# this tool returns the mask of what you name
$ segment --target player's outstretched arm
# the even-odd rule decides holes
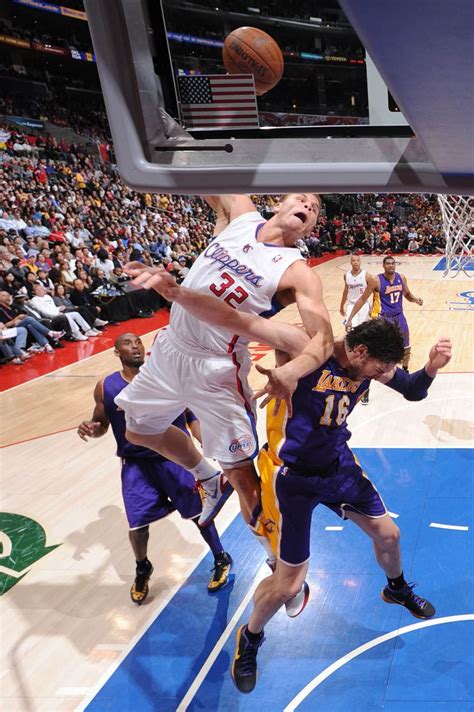
[[[235,334],[241,335],[251,340],[264,342],[277,349],[287,352],[293,357],[300,353],[309,341],[307,334],[299,328],[292,325],[265,319],[255,315],[236,310],[215,296],[177,285],[173,277],[161,269],[157,273],[142,272],[133,282],[146,288],[152,288],[169,301],[174,301],[199,320],[225,329]]]
[[[352,321],[355,316],[360,310],[374,292],[378,291],[379,287],[378,278],[372,276],[367,274],[367,286],[364,292],[361,296],[356,302],[348,319],[346,323],[346,331],[350,330],[352,326]]]
[[[216,227],[215,234],[218,234],[217,229],[220,231],[230,222],[243,214],[258,211],[249,196],[237,194],[229,194],[227,195],[220,195],[204,196],[207,202],[216,214]]]
[[[332,355],[334,346],[333,335],[328,312],[322,298],[322,285],[319,276],[314,272],[302,261],[298,261],[288,268],[280,281],[279,290],[292,289],[295,295],[297,305],[305,328],[311,338],[301,353],[283,365],[264,373],[269,378],[266,386],[256,393],[254,398],[267,395],[260,407],[264,407],[270,400],[275,399],[275,412],[279,407],[280,403],[283,399],[287,403],[288,417],[292,416],[292,396],[297,386],[298,380],[316,369]]]
[[[347,300],[348,292],[348,286],[346,282],[345,276],[343,277],[344,283],[344,287],[341,299],[340,308],[340,312],[341,316],[345,317],[345,305]]]
[[[91,421],[83,421],[78,427],[77,432],[80,438],[87,442],[87,438],[97,438],[102,436],[107,432],[109,425],[109,420],[105,412],[103,397],[103,382],[99,380],[94,390],[94,394],[95,406]]]
[[[447,337],[441,337],[433,347],[431,348],[427,364],[421,369],[413,373],[408,373],[402,369],[396,368],[377,379],[403,395],[407,400],[414,401],[422,400],[427,396],[428,390],[437,374],[439,370],[445,367],[450,360],[452,355],[452,347],[451,340]]]

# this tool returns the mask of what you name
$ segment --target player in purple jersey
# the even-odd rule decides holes
[[[319,504],[324,504],[343,518],[353,520],[372,540],[377,562],[386,574],[387,582],[380,595],[385,602],[404,606],[415,618],[426,619],[432,617],[436,611],[430,602],[413,592],[414,585],[406,582],[402,567],[398,528],[391,518],[380,495],[363,471],[359,462],[347,445],[350,435],[346,422],[347,417],[362,397],[371,380],[377,380],[402,394],[408,400],[423,400],[439,369],[444,367],[451,359],[451,341],[444,337],[431,348],[426,366],[411,375],[396,366],[404,356],[404,338],[398,326],[384,318],[362,323],[334,343],[334,354],[312,372],[300,379],[292,398],[292,413],[284,401],[275,408],[272,402],[267,407],[267,445],[262,448],[259,457],[263,510],[262,520],[277,559],[274,573],[259,585],[254,595],[254,608],[248,623],[239,628],[232,677],[239,691],[248,693],[255,687],[257,676],[257,653],[263,641],[263,627],[283,605],[306,587],[305,604],[310,592],[305,580],[310,552],[309,548],[312,511]],[[237,333],[257,335],[265,342],[273,325],[256,316],[238,313],[217,300],[211,310],[208,297],[175,285],[167,290],[167,298],[177,300],[197,318],[215,323],[225,322]],[[259,371],[272,378],[272,370],[260,367]]]
[[[388,256],[383,259],[384,272],[376,276],[367,276],[367,288],[355,304],[346,324],[346,331],[350,330],[354,318],[373,293],[374,297],[374,304],[371,316],[375,318],[382,317],[389,320],[398,325],[404,336],[404,353],[402,365],[407,372],[411,352],[408,325],[403,310],[403,296],[409,301],[422,306],[423,300],[414,296],[410,290],[405,276],[396,272],[396,265],[394,257]]]
[[[149,524],[166,516],[176,509],[183,518],[192,520],[198,527],[200,533],[213,553],[215,562],[208,590],[212,592],[219,590],[227,583],[232,564],[231,556],[224,551],[214,523],[201,528],[197,521],[203,506],[195,485],[195,481],[191,473],[153,451],[128,442],[125,437],[126,427],[124,413],[118,409],[114,402],[114,397],[134,379],[145,359],[145,352],[142,340],[130,332],[117,337],[115,344],[115,353],[121,361],[122,369],[108,376],[97,384],[94,391],[95,406],[92,420],[80,423],[77,434],[84,440],[103,436],[111,425],[117,445],[117,454],[122,460],[122,493],[129,526],[129,538],[136,560],[136,576],[130,592],[133,603],[141,604],[148,595],[150,577],[154,568],[146,556],[149,536]],[[173,421],[175,425],[188,435],[187,424],[195,437],[200,438],[199,422],[189,410]]]

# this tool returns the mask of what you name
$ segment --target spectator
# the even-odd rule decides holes
[[[35,284],[33,290],[34,295],[30,302],[32,307],[45,317],[51,319],[64,314],[68,322],[70,330],[75,341],[81,341],[86,340],[90,337],[97,336],[100,332],[92,328],[77,311],[67,312],[66,307],[62,306],[56,306],[52,297],[46,293],[44,287],[40,284]]]
[[[4,323],[7,328],[21,328],[25,333],[21,339],[21,344],[15,344],[24,350],[27,341],[26,339],[29,335],[34,343],[30,350],[35,351],[42,351],[53,352],[53,346],[60,349],[59,339],[64,336],[64,332],[51,330],[34,317],[24,314],[14,303],[11,295],[3,291],[0,294],[0,320]]]
[[[101,308],[96,304],[85,283],[82,279],[76,278],[74,281],[73,288],[69,294],[69,298],[72,305],[79,309],[83,308],[87,309],[94,318],[94,327],[102,327],[108,324],[110,322],[101,318],[100,319]]]
[[[420,246],[418,241],[416,237],[412,237],[409,242],[408,245],[408,251],[411,253],[417,253],[419,250]]]

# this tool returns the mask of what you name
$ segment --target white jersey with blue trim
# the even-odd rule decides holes
[[[265,314],[272,311],[272,302],[283,274],[290,265],[303,258],[297,248],[280,246],[257,241],[258,231],[266,223],[260,214],[255,211],[243,214],[231,222],[208,246],[198,257],[183,282],[183,286],[216,296],[235,308],[248,313]],[[201,322],[176,303],[172,306],[168,330],[173,341],[197,355],[219,356],[232,353],[246,348],[248,341],[243,337],[238,338],[230,331]]]
[[[354,276],[351,270],[350,270],[345,273],[345,281],[348,288],[347,301],[352,305],[354,305],[364,292],[367,286],[366,270],[361,270],[358,274]]]

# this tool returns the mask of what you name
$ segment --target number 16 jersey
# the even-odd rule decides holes
[[[226,302],[232,307],[248,313],[270,316],[278,310],[275,300],[275,295],[282,276],[288,267],[296,261],[303,259],[297,248],[280,246],[257,241],[259,231],[265,222],[257,211],[243,214],[231,222],[207,247],[196,260],[182,284],[186,287],[215,296]],[[200,356],[208,355],[212,357],[245,350],[248,342],[244,337],[238,337],[228,330],[201,322],[176,303],[172,306],[168,330],[174,342],[182,344],[188,351]]]

